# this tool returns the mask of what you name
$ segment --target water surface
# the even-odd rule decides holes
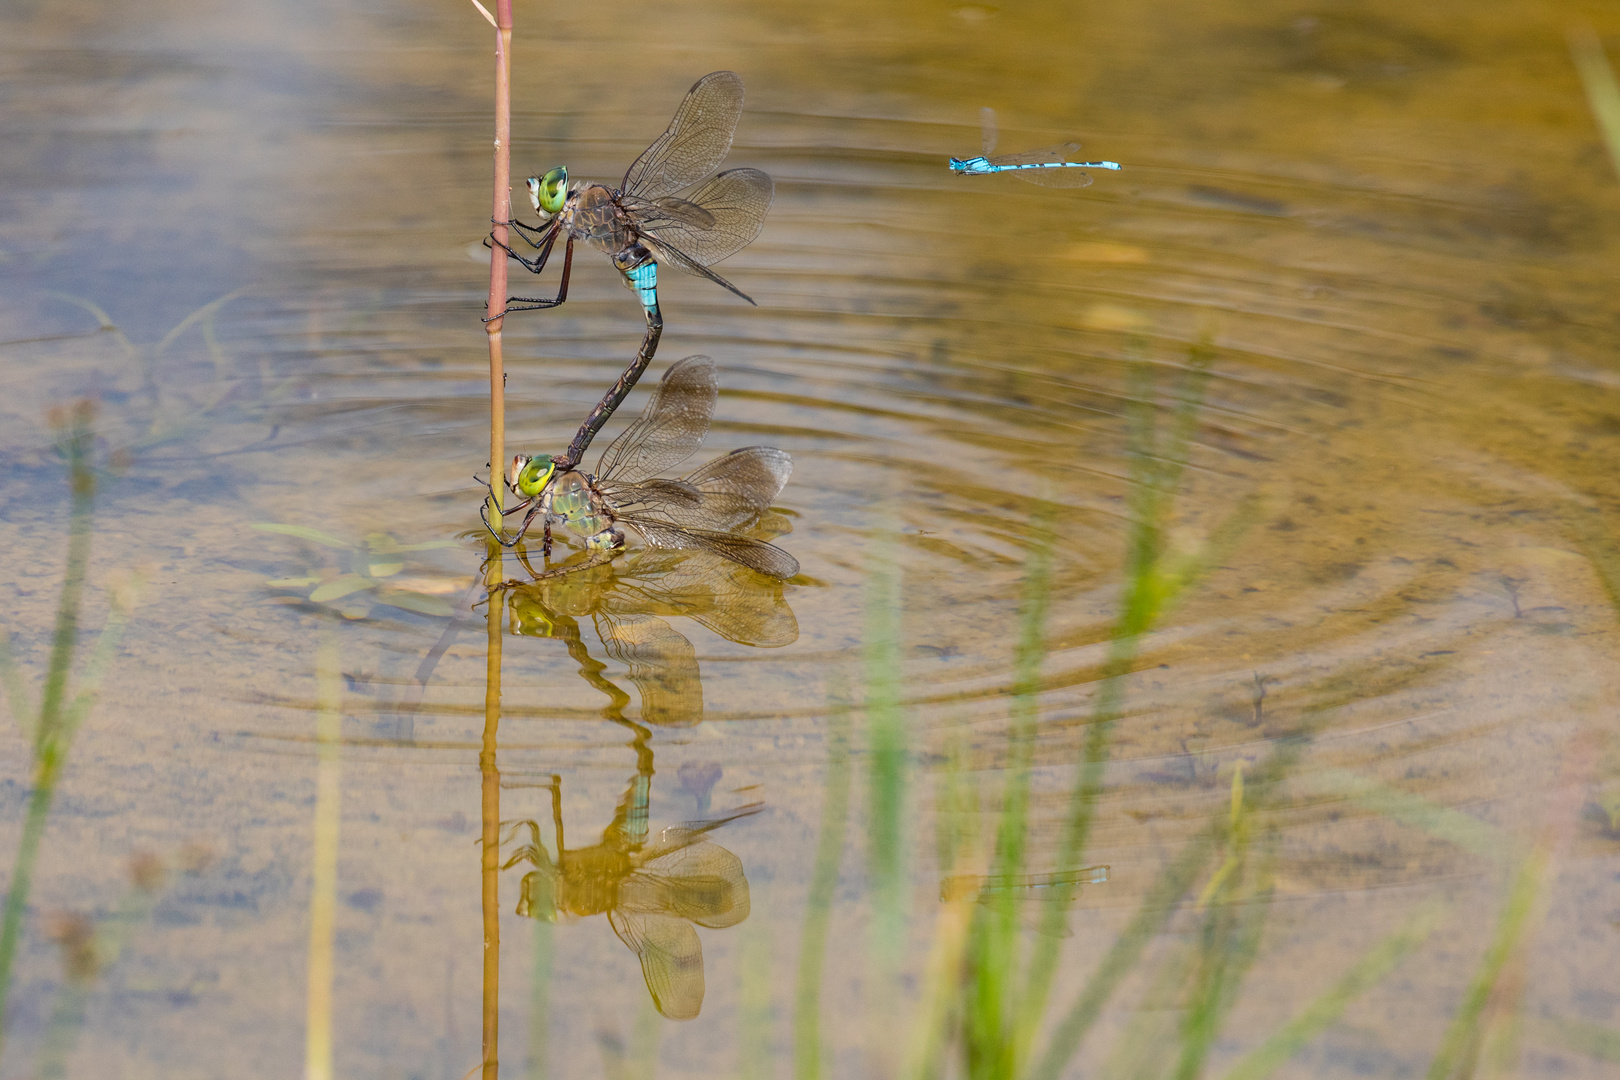
[[[501,876],[500,1064],[511,1075],[550,1075],[791,1075],[795,975],[828,773],[830,700],[852,700],[853,800],[831,913],[821,1012],[830,1076],[883,1075],[881,960],[868,871],[873,700],[894,685],[903,740],[904,940],[896,948],[899,1017],[922,999],[937,916],[945,781],[975,786],[986,837],[1000,805],[1022,587],[1045,520],[1055,536],[1037,711],[1028,869],[1049,872],[1127,579],[1134,400],[1167,420],[1196,344],[1214,358],[1167,533],[1171,553],[1214,552],[1207,568],[1131,660],[1085,861],[1111,870],[1080,897],[1063,950],[1055,1001],[1069,1002],[1182,846],[1228,814],[1236,766],[1260,776],[1286,744],[1300,755],[1280,781],[1251,791],[1270,866],[1263,930],[1202,1071],[1221,1076],[1429,901],[1446,905],[1432,936],[1282,1067],[1290,1076],[1422,1075],[1444,1040],[1527,855],[1542,852],[1536,906],[1485,1026],[1524,1021],[1501,1073],[1597,1077],[1614,1068],[1569,1033],[1620,1026],[1612,972],[1620,955],[1614,657],[1620,381],[1614,361],[1620,190],[1568,55],[1565,29],[1583,22],[1620,45],[1614,13],[1585,5],[1208,4],[865,5],[828,3],[519,6],[514,167],[614,182],[704,71],[737,69],[750,96],[729,163],[770,171],[778,197],[759,240],[719,269],[760,304],[666,273],[666,331],[650,379],[688,353],[715,357],[723,390],[705,455],[762,442],[790,451],[797,471],[779,501],[801,579],[648,591],[645,564],[503,600],[500,818],[549,824],[554,774],[571,848],[598,844],[628,792],[650,783],[651,829],[763,804],[710,836],[747,871],[752,911],[736,926],[700,930],[706,991],[696,1020],[660,1020],[634,957],[599,914],[544,930],[515,913],[523,866]],[[73,1075],[287,1076],[305,1059],[321,633],[332,631],[341,767],[331,1021],[336,1075],[458,1078],[479,1063],[484,1002],[479,858],[488,607],[455,624],[443,613],[474,589],[487,403],[479,239],[488,219],[490,29],[467,4],[114,6],[38,1],[4,15],[0,345],[0,599],[29,686],[44,672],[61,567],[68,492],[45,418],[52,404],[95,398],[101,477],[85,623],[87,646],[118,582],[140,575],[140,601],[62,781],[26,917],[0,1075],[37,1075],[65,972],[53,925],[117,911],[139,852],[179,865],[117,959],[93,978],[64,1068]],[[509,440],[513,448],[556,449],[634,351],[641,322],[604,258],[582,250],[566,307],[507,321]],[[1067,1065],[1067,1076],[1159,1076],[1194,991],[1176,966],[1196,945],[1215,856]],[[948,174],[946,156],[977,152],[979,108],[996,108],[1006,151],[1072,139],[1126,168],[1079,192]],[[353,554],[252,525],[312,527],[374,552],[405,543],[393,584],[326,607],[266,582],[336,573]],[[28,743],[5,727],[0,860],[14,851],[29,788]]]

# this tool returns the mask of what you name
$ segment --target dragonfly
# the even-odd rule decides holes
[[[717,930],[745,921],[750,911],[749,886],[738,856],[707,838],[714,830],[763,809],[756,802],[716,818],[671,825],[650,840],[651,752],[640,755],[642,763],[598,844],[570,850],[565,846],[560,777],[552,775],[550,785],[556,861],[541,842],[539,824],[531,819],[517,824],[528,829],[532,842],[518,849],[503,868],[526,862],[536,867],[523,876],[516,914],[549,922],[605,914],[614,933],[638,957],[646,985],[659,1012],[668,1019],[685,1020],[699,1016],[705,992],[702,947],[693,924]]]
[[[651,360],[664,326],[656,292],[659,263],[712,281],[753,305],[753,299],[710,268],[755,240],[774,197],[774,183],[767,173],[750,167],[714,173],[728,153],[743,104],[743,81],[735,72],[721,71],[708,74],[693,85],[665,131],[631,164],[616,188],[600,184],[570,184],[566,165],[527,179],[530,201],[541,220],[536,227],[515,220],[509,223],[538,254],[527,259],[491,238],[533,273],[541,274],[559,236],[566,241],[559,289],[555,298],[509,297],[505,311],[553,308],[566,302],[575,241],[582,241],[610,256],[624,281],[642,304],[648,330],[636,358],[594,411],[562,462],[576,465],[592,437],[633,386]],[[699,184],[683,197],[676,193]]]
[[[565,575],[506,584],[507,608],[514,634],[561,640],[578,663],[580,677],[608,697],[611,718],[630,701],[603,673],[603,665],[589,655],[580,625],[589,619],[608,656],[622,664],[640,694],[642,722],[660,727],[693,726],[704,719],[704,698],[697,654],[690,640],[672,626],[669,620],[684,617],[731,641],[758,649],[788,646],[798,638],[798,625],[779,582],[767,581],[711,551],[675,551],[646,548],[635,551],[619,562],[594,566]]]
[[[1111,161],[1077,162],[1066,160],[1080,150],[1080,144],[1069,142],[1033,151],[990,157],[997,141],[997,128],[994,110],[985,107],[981,112],[983,155],[965,159],[949,158],[948,168],[959,175],[988,175],[1010,171],[1027,182],[1050,187],[1076,188],[1089,186],[1093,179],[1082,169],[1095,168],[1119,171],[1123,166]]]
[[[600,458],[595,474],[580,471],[546,455],[514,455],[505,482],[523,498],[502,515],[526,512],[521,525],[509,540],[490,530],[505,547],[517,546],[537,517],[544,526],[543,554],[549,558],[554,521],[584,539],[584,547],[594,556],[609,557],[626,545],[625,526],[637,533],[653,548],[711,551],[755,571],[786,581],[800,571],[796,559],[779,547],[736,531],[762,517],[793,471],[790,455],[774,447],[755,446],[737,450],[710,461],[679,480],[655,478],[657,473],[681,463],[697,451],[707,433],[718,390],[712,359],[693,355],[670,366],[642,414],[617,437]]]

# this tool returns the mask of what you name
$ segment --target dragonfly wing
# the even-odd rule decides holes
[[[681,1020],[692,1019],[699,1015],[705,990],[701,944],[692,925],[680,919],[657,913],[628,912],[616,909],[608,911],[610,924],[619,938],[638,956],[647,987],[659,1012],[667,1018]]]
[[[609,656],[627,666],[629,677],[640,692],[642,705],[641,716],[644,723],[662,727],[689,726],[702,721],[704,710],[700,672],[692,643],[663,620],[653,615],[621,614],[598,611],[595,620],[598,633]]]
[[[774,502],[792,474],[792,459],[786,452],[773,447],[755,446],[733,451],[707,463],[685,477],[684,482],[704,493],[704,506],[718,509],[721,505],[745,512],[747,516],[721,528],[732,528],[760,514]],[[716,525],[696,523],[712,529]]]
[[[1066,161],[1080,149],[1080,144],[1069,142],[1054,146],[1013,154],[1008,154],[990,158],[991,165],[999,167],[1057,163]]]
[[[1083,188],[1091,185],[1094,179],[1083,168],[1072,166],[1067,167],[1018,170],[1015,175],[1027,182],[1045,187],[1060,188]]]
[[[797,560],[783,550],[765,542],[727,532],[682,527],[666,521],[644,518],[638,515],[624,515],[621,520],[638,530],[650,545],[663,548],[712,551],[753,570],[784,581],[800,572]]]
[[[621,194],[649,201],[676,193],[715,171],[728,153],[743,104],[743,81],[735,72],[719,71],[705,76],[693,85],[666,129],[629,167],[620,186]]]
[[[642,241],[653,253],[655,261],[661,265],[670,266],[692,275],[708,279],[750,303],[755,304],[752,298],[702,263],[662,240],[655,233],[646,233],[641,236]]]
[[[697,450],[707,434],[718,391],[712,359],[700,355],[684,358],[669,367],[641,415],[618,436],[600,458],[596,475],[599,481],[631,485],[682,462]]]
[[[647,901],[655,903],[659,911],[710,928],[724,928],[742,922],[750,912],[749,888],[740,860],[730,851],[708,841],[699,841],[652,860],[620,884],[620,896],[630,898],[625,907]]]
[[[641,232],[651,234],[704,266],[710,266],[727,258],[756,239],[774,197],[774,181],[759,169],[744,168],[724,171],[708,180],[685,200],[660,199],[651,204],[629,204]]]
[[[980,109],[981,127],[981,138],[982,154],[987,157],[991,155],[997,142],[998,131],[995,111],[989,107],[984,107]]]

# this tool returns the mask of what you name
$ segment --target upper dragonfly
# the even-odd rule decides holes
[[[752,304],[754,300],[709,268],[754,241],[773,200],[775,184],[764,171],[748,168],[727,170],[711,176],[729,151],[743,105],[743,81],[735,72],[721,71],[708,74],[693,85],[666,130],[631,164],[617,188],[596,184],[570,184],[564,165],[527,180],[531,204],[540,216],[540,226],[509,222],[539,254],[529,259],[506,250],[534,274],[542,272],[559,234],[566,239],[564,264],[558,294],[552,298],[508,297],[506,311],[552,308],[566,302],[575,240],[583,241],[611,256],[624,281],[642,303],[648,328],[640,354],[591,418],[605,422],[650,361],[663,325],[657,297],[657,266],[662,263],[710,280]],[[586,444],[600,426],[588,423],[581,433]],[[701,185],[681,198],[675,194],[701,181]]]
[[[1109,161],[1077,162],[1066,160],[1080,149],[1079,144],[1071,142],[1027,152],[990,157],[997,140],[997,128],[994,111],[985,107],[981,112],[983,155],[966,159],[949,158],[948,168],[959,175],[986,175],[1011,171],[1025,181],[1043,186],[1074,188],[1089,186],[1093,179],[1082,169],[1097,168],[1120,171],[1121,164]]]

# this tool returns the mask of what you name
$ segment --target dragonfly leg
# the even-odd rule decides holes
[[[496,222],[492,219],[493,224],[504,224],[517,230],[520,236],[532,247],[539,248],[539,241],[531,238],[530,234],[543,238],[548,231],[554,231],[559,224],[555,218],[538,226],[531,226],[515,218],[506,222]]]
[[[516,296],[508,296],[507,305],[502,314],[515,311],[548,309],[559,306],[566,301],[571,272],[572,254],[574,247],[574,240],[571,235],[566,243],[564,262],[559,291],[555,298],[531,298]],[[486,317],[485,322],[492,321]]]
[[[564,855],[564,832],[561,797],[561,780],[560,775],[553,774],[551,787],[552,797],[552,809],[558,865],[561,866]]]
[[[554,226],[538,241],[531,241],[525,235],[524,239],[539,251],[538,255],[531,259],[518,254],[506,244],[494,238],[493,233],[485,239],[485,246],[504,250],[510,257],[517,260],[532,273],[538,274],[543,271],[557,237],[557,231]]]

